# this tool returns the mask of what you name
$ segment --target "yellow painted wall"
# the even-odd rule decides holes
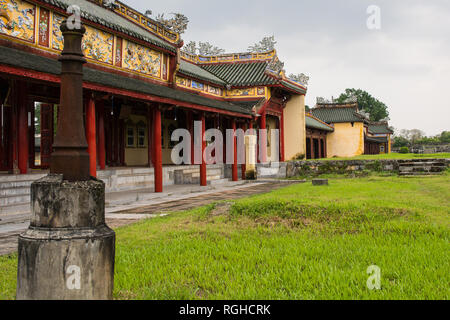
[[[284,110],[284,123],[285,157],[286,161],[293,159],[296,155],[301,154],[306,155],[306,138],[305,115],[305,95],[298,95],[292,97],[288,102]]]
[[[360,155],[364,154],[364,127],[363,123],[354,123],[354,127],[350,123],[334,123],[335,131],[327,135],[327,156],[330,158],[335,157],[351,157]]]
[[[145,148],[137,148],[137,123],[141,122],[147,124],[147,118],[144,116],[130,115],[129,120],[125,126],[125,163],[129,166],[148,166],[148,129],[145,130]],[[135,133],[135,147],[126,147],[127,137],[127,127],[131,124],[130,121],[134,123]]]

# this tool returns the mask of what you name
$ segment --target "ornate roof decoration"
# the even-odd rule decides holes
[[[303,85],[307,86],[310,79],[310,77],[305,75],[306,74],[302,73],[297,75],[292,74],[289,76],[289,80],[293,81],[302,85]]]
[[[274,74],[278,76],[281,76],[284,72],[284,66],[285,64],[279,60],[280,59],[276,56],[274,56],[274,57],[270,63],[268,65],[266,71],[267,71]]]
[[[357,103],[358,101],[358,99],[356,95],[352,95],[354,96],[351,96],[344,101],[344,103]]]
[[[356,112],[364,118],[368,120],[370,119],[370,113],[367,112],[363,110],[359,110],[361,111]]]
[[[156,21],[158,22],[168,29],[178,34],[183,34],[186,30],[189,23],[189,19],[184,15],[179,13],[171,13],[174,17],[170,19],[166,19],[164,18],[164,14],[161,14],[157,16]]]
[[[116,2],[116,0],[99,0],[100,4],[109,9],[112,10],[119,8],[119,6]]]
[[[332,104],[333,102],[325,98],[321,97],[317,97],[317,102],[318,106],[320,104]]]
[[[275,41],[275,37],[273,36],[269,37],[264,37],[260,42],[255,44],[255,45],[249,47],[248,50],[248,51],[253,52],[262,53],[275,50],[275,46],[277,42]]]
[[[192,54],[191,52],[181,51],[181,57],[185,60],[198,64],[219,63],[247,62],[248,61],[267,61],[275,56],[276,56],[276,50],[260,53],[253,52],[239,53],[235,53],[212,55],[200,55]]]

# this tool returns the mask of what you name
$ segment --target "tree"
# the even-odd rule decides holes
[[[393,144],[392,144],[394,148],[397,148],[408,147],[410,143],[409,140],[401,136],[397,136],[393,138]]]
[[[274,36],[268,37],[269,36],[265,37],[258,43],[254,44],[254,45],[249,47],[248,50],[250,52],[264,53],[265,52],[273,51],[277,42],[276,43],[275,38]]]
[[[225,50],[213,45],[208,42],[199,42],[198,47],[196,41],[192,41],[183,47],[183,51],[184,51],[189,54],[196,55],[198,54],[204,56],[212,56],[222,54],[226,51]]]
[[[370,114],[370,120],[375,121],[379,121],[385,119],[389,117],[388,107],[384,103],[373,97],[367,92],[360,89],[346,89],[345,93],[341,94],[339,98],[337,99],[338,103],[345,103],[348,99],[352,97],[356,97],[358,102],[359,108]]]
[[[443,131],[439,139],[441,141],[439,142],[446,143],[450,143],[450,132],[448,131]]]

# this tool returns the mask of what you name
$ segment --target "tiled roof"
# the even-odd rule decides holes
[[[370,124],[368,128],[370,133],[375,134],[393,134],[392,130],[389,128],[387,124]]]
[[[262,99],[247,101],[242,101],[236,100],[238,101],[233,101],[233,103],[242,107],[248,110],[248,111],[252,111],[253,107],[254,107],[259,104],[263,102],[261,101],[265,101],[265,98],[262,98]]]
[[[313,116],[309,114],[306,114],[305,120],[306,124],[306,127],[309,128],[321,130],[331,132],[335,131],[334,130],[332,127],[324,123],[317,119]]]
[[[358,109],[357,104],[353,107],[332,106],[320,107],[311,109],[312,115],[329,124],[334,123],[361,122],[365,122],[364,121],[363,117],[357,114]]]
[[[302,94],[306,94],[306,89],[301,88],[287,81],[282,80],[281,83],[283,86],[297,93]]]
[[[42,0],[45,2],[65,10],[71,5],[78,5],[81,10],[81,16],[86,19],[112,29],[116,31],[124,33],[136,38],[176,53],[176,48],[168,42],[145,30],[145,29],[138,26],[117,14],[112,11],[95,4],[86,0]]]
[[[265,74],[268,63],[265,61],[261,62],[235,63],[213,64],[201,65],[202,68],[223,80],[228,84],[232,86],[250,86],[269,85],[278,84],[277,80]]]
[[[85,66],[83,80],[87,82],[104,85],[109,87],[122,89],[175,100],[213,108],[223,110],[239,113],[245,115],[251,115],[251,112],[240,106],[224,101],[212,99],[163,86],[142,81],[143,80],[133,79],[112,73],[96,70]],[[0,64],[12,66],[25,69],[29,69],[49,74],[60,75],[61,71],[61,64],[57,60],[6,47],[0,46]]]
[[[182,60],[181,59],[179,73],[196,78],[197,79],[202,80],[224,86],[226,85],[226,82],[220,79],[213,74],[192,63]]]

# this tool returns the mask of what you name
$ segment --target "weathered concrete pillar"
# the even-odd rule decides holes
[[[101,300],[112,299],[114,277],[115,233],[105,224],[105,186],[103,182],[89,176],[89,159],[82,116],[82,66],[85,61],[81,50],[81,41],[85,28],[69,30],[65,21],[60,28],[63,32],[65,46],[62,55],[62,72],[60,110],[58,130],[55,148],[56,152],[52,156],[51,174],[32,184],[31,191],[31,201],[32,217],[29,229],[19,237],[19,255],[17,293],[17,300]]]

